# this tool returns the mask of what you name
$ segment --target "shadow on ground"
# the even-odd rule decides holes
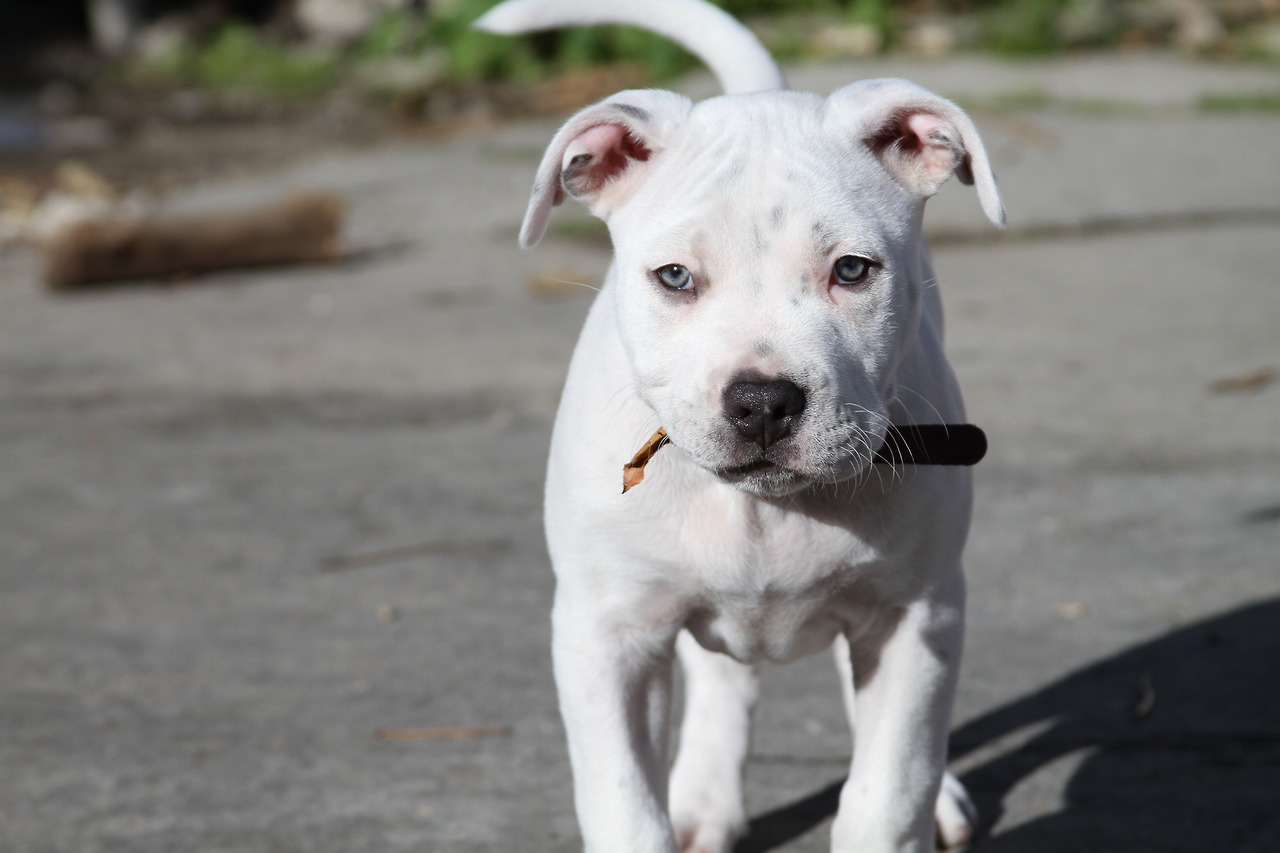
[[[962,776],[982,815],[981,837],[972,849],[986,853],[1074,853],[1084,850],[1106,853],[1141,850],[1186,853],[1231,849],[1234,853],[1273,853],[1280,850],[1280,822],[1276,818],[1277,794],[1280,790],[1280,599],[1272,599],[1193,624],[1070,674],[1055,683],[963,725],[951,738],[952,759],[994,751]],[[992,833],[1006,797],[1019,782],[1055,760],[1081,751],[1085,756],[1068,783],[1061,810],[1002,832]],[[754,819],[734,853],[765,853],[799,836],[835,812],[842,779],[799,801]],[[1022,733],[1010,750],[992,749]]]

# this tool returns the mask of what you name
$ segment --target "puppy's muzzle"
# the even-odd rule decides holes
[[[741,437],[765,450],[791,434],[793,426],[803,412],[806,404],[805,392],[794,383],[785,379],[742,379],[727,385],[722,396],[722,413]]]

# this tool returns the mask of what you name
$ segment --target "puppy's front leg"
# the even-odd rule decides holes
[[[672,822],[682,849],[691,853],[727,853],[747,827],[742,782],[750,745],[751,718],[758,691],[757,669],[718,653],[701,648],[689,633],[680,633],[676,646],[685,677],[685,709],[678,754],[671,774],[670,797]]]
[[[675,853],[676,846],[667,810],[667,776],[674,628],[654,632],[651,625],[638,624],[634,608],[611,608],[595,596],[570,594],[562,586],[557,592],[553,616],[553,656],[562,716],[565,724],[574,779],[575,803],[587,853]]]
[[[963,581],[957,570],[944,589],[935,589],[932,597],[907,606],[893,624],[853,643],[856,714],[854,752],[850,775],[841,793],[839,810],[833,828],[832,853],[932,853],[935,843],[935,808],[945,767],[947,734],[963,637]]]

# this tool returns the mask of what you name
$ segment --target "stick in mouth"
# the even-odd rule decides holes
[[[873,461],[878,464],[898,464],[972,466],[983,458],[987,450],[987,440],[984,432],[974,424],[925,424],[909,426],[896,425],[889,428],[883,445],[877,452]]]
[[[873,460],[875,464],[907,464],[972,466],[986,456],[987,438],[980,428],[971,424],[928,424],[911,426],[892,426],[886,435],[884,444],[877,452]],[[655,454],[671,441],[664,428],[659,428],[623,468],[623,494],[644,481],[645,467]]]

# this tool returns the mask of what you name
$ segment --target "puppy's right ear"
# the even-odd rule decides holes
[[[653,158],[669,145],[672,132],[688,115],[693,103],[683,96],[660,90],[623,91],[575,115],[558,132],[549,146],[539,167],[520,235],[520,244],[524,249],[535,245],[544,235],[552,206],[561,203],[567,194],[583,202],[597,216],[603,219],[635,190],[651,168]]]

